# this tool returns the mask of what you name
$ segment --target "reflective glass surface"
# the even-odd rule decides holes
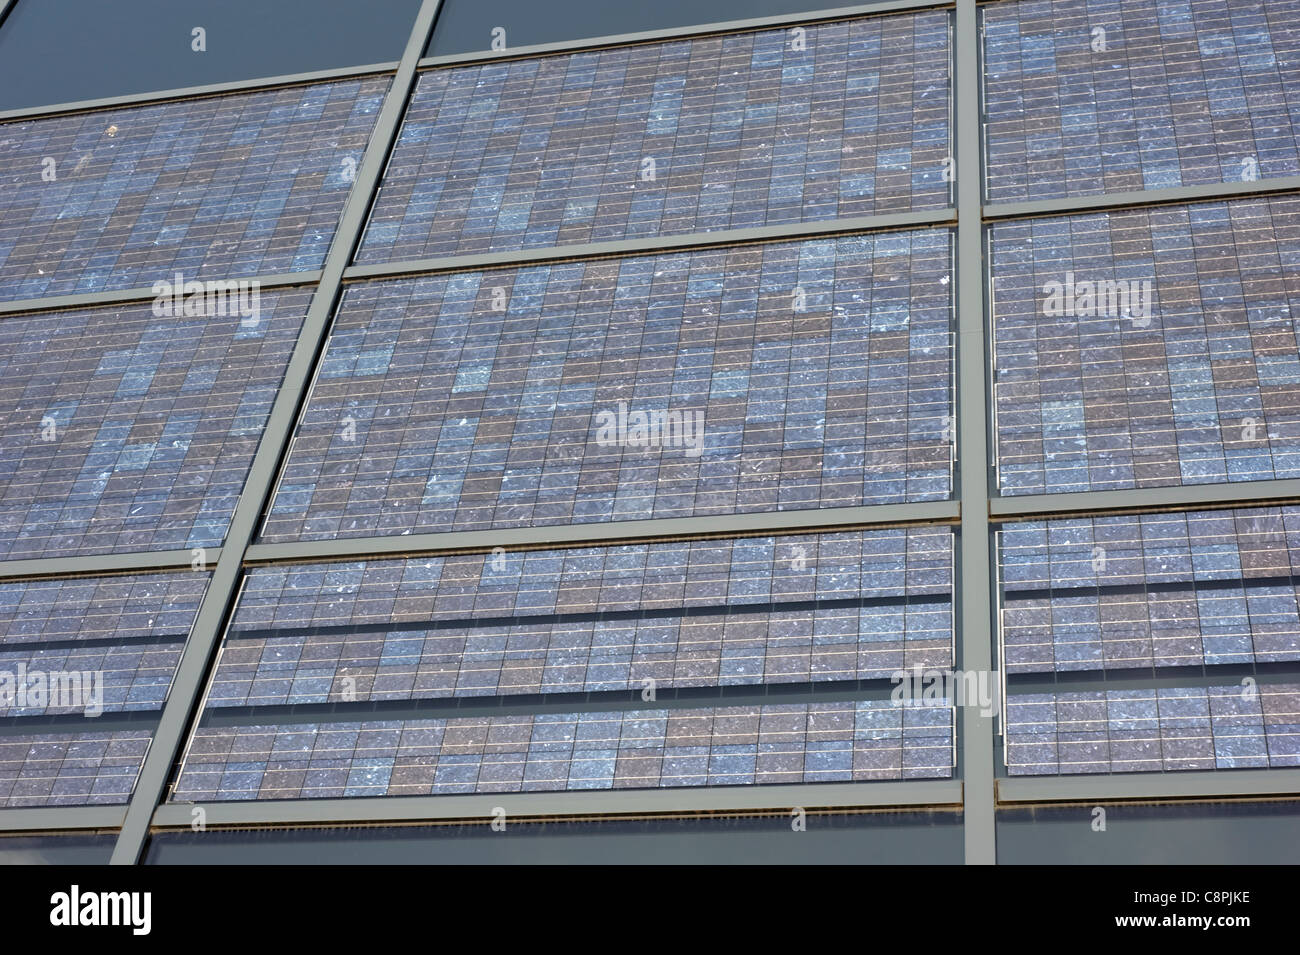
[[[1300,172],[1300,22],[1289,0],[1058,0],[1003,0],[982,5],[983,19],[988,196],[995,201],[1038,199],[1292,176]]]
[[[0,301],[150,286],[181,273],[186,281],[312,270],[321,266],[390,79],[371,77],[10,122],[0,126]]]
[[[311,289],[251,290],[224,298],[222,314],[160,315],[157,302],[0,316],[0,558],[10,559],[219,546],[222,542],[312,294]]]
[[[557,264],[356,284],[345,292],[323,362],[262,533],[263,540],[321,539],[511,526],[534,526],[946,499],[951,488],[951,263],[946,229]]]
[[[944,167],[949,147],[948,15],[944,10],[808,26],[800,39],[781,29],[439,69],[421,75],[356,259],[368,263],[729,229],[944,207],[950,202]]]

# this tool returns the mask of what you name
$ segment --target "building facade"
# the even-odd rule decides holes
[[[0,858],[13,861],[585,861],[1026,862],[1281,861],[1300,832],[1300,347],[1300,9],[1293,0],[891,1],[848,7],[724,2],[617,11],[577,1],[554,8],[401,0],[318,24],[226,5],[138,24],[159,55],[115,68],[129,50],[90,53],[71,74],[39,73],[60,33],[23,0],[0,14],[0,364]]]

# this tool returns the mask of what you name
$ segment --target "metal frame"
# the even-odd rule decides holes
[[[962,37],[978,38],[976,0],[958,0],[954,38],[954,74],[956,174],[958,214],[957,241],[958,390],[957,419],[959,481],[961,505],[958,668],[967,672],[989,672],[993,670],[991,580],[988,525],[989,486],[985,314],[982,217],[980,207],[983,174],[981,157],[982,93],[980,54],[977,42],[962,42]],[[996,821],[994,799],[995,754],[993,720],[974,707],[958,707],[959,767],[964,784],[964,835],[966,864],[992,864],[996,862]]]
[[[441,4],[441,0],[423,0],[398,68],[384,100],[324,262],[321,277],[228,530],[222,560],[217,563],[178,668],[152,744],[144,762],[111,860],[113,864],[134,864],[142,856],[154,808],[162,800],[171,769],[184,744],[184,737],[206,681],[208,665],[219,642],[224,620],[242,578],[242,557],[253,537],[293,427],[317,357],[323,345],[341,285],[343,272],[360,239],[368,212],[415,81],[416,64]]]
[[[194,555],[192,549],[157,552],[140,552],[121,554],[103,554],[73,557],[21,559],[0,562],[0,580],[64,576],[95,575],[114,573],[179,570],[191,568]],[[215,564],[220,558],[222,547],[203,548],[204,564]]]
[[[297,799],[262,803],[236,802],[168,803],[159,807],[153,819],[155,828],[191,828],[195,810],[201,808],[206,826],[311,824],[414,821],[491,820],[498,809],[504,809],[508,818],[527,818],[659,814],[684,814],[723,811],[776,811],[789,813],[792,808],[823,809],[924,807],[958,809],[962,802],[962,782],[952,779],[885,781],[870,783],[710,787],[671,790],[572,791],[346,799]]]
[[[256,277],[264,287],[315,285],[316,290],[222,548],[207,548],[210,581],[129,805],[1,809],[0,832],[120,829],[113,863],[137,863],[152,830],[189,828],[195,804],[165,802],[166,788],[200,708],[211,663],[248,566],[269,563],[488,550],[496,546],[534,548],[655,539],[784,533],[928,523],[958,526],[958,665],[965,671],[995,667],[996,568],[991,530],[1000,522],[1083,513],[1300,503],[1300,479],[998,498],[991,476],[987,291],[984,246],[988,225],[1000,221],[1300,191],[1300,176],[1052,200],[986,203],[982,194],[982,115],[979,0],[893,0],[817,11],[448,56],[422,57],[442,0],[424,0],[400,61],[3,112],[1,122],[385,73],[394,75],[321,270]],[[367,279],[512,266],[569,259],[636,254],[924,226],[955,228],[957,342],[954,390],[957,423],[956,500],[924,503],[267,544],[255,543],[256,534],[309,390],[335,307],[346,283]],[[360,266],[350,265],[420,70],[892,13],[943,8],[954,10],[952,139],[957,168],[954,208],[785,225]],[[1044,803],[1300,796],[1300,769],[1008,778],[1000,762],[997,724],[966,707],[957,712],[958,779],[777,786],[202,803],[209,826],[238,826],[487,819],[498,805],[519,818],[771,810],[924,807],[962,811],[967,863],[996,862],[995,820],[997,808]],[[189,568],[191,551],[0,561],[0,580]],[[0,303],[0,316],[152,299],[150,289],[125,289]],[[15,1],[0,0],[0,22]]]

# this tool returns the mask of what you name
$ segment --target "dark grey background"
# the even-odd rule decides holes
[[[0,111],[392,61],[400,59],[421,0],[369,0],[343,3],[317,0],[19,0],[0,26]],[[205,27],[207,52],[191,51],[192,28]]]
[[[764,864],[961,863],[963,856],[961,814],[938,812],[883,813],[806,815],[806,832],[793,832],[789,815],[753,818],[704,818],[584,822],[508,823],[505,832],[493,832],[487,824],[436,826],[184,832],[155,834],[146,850],[148,864],[258,864],[383,863],[658,864],[737,863]]]

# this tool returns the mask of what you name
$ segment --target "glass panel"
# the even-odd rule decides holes
[[[1300,148],[1293,105],[1300,97],[1300,32],[1293,4],[1283,0],[1137,0],[1082,4],[1069,0],[1027,0],[983,5],[988,197],[996,201],[1055,198],[1296,175],[1300,170]]]
[[[0,301],[149,286],[182,274],[184,281],[310,270],[321,266],[389,81],[386,76],[12,122],[0,126],[0,167],[13,173],[0,178]]]
[[[261,290],[246,284],[242,289],[188,297],[180,307],[167,295],[158,302],[5,316],[0,322],[0,556],[10,559],[219,546],[222,541],[313,292],[309,289]]]
[[[843,814],[808,812],[806,830],[792,832],[789,812],[767,817],[713,817],[534,822],[510,820],[504,835],[483,824],[420,826],[230,830],[210,827],[206,832],[166,831],[153,834],[145,857],[148,864],[469,864],[495,862],[519,864],[649,864],[794,863],[962,863],[962,837],[959,813],[898,812]]]
[[[117,804],[127,802],[151,740],[155,719],[147,714],[161,710],[209,577],[208,573],[184,572],[54,580],[0,582],[0,807]]]
[[[1300,196],[1281,196],[1185,206],[1181,205],[1001,223],[991,229],[998,484],[1003,495],[1218,483],[1300,477],[1300,347],[1295,324],[1300,311]]]
[[[196,730],[172,798],[178,801],[307,798],[848,781],[952,776],[952,709],[945,705],[880,702],[804,704],[617,712],[554,713],[483,718],[338,722],[326,724],[207,726]]]
[[[207,696],[208,707],[248,706],[638,689],[883,678],[909,667],[952,665],[952,534],[947,528],[917,528],[810,536],[698,541],[259,568],[250,570]]]
[[[810,26],[801,51],[785,29],[435,70],[421,76],[356,260],[367,263],[750,227],[946,207],[950,200],[943,164],[949,154],[948,13],[937,11]]]
[[[1234,685],[1012,695],[1007,705],[1006,762],[1010,775],[1023,775],[1204,770],[1300,766],[1300,684]]]
[[[268,541],[594,522],[945,499],[951,488],[950,238],[946,229],[540,266],[359,284],[345,292],[316,384],[262,535]]]
[[[1300,661],[1300,616],[1298,612],[1300,569],[1293,565],[1292,554],[1300,555],[1300,509],[1292,507],[1086,518],[1004,524],[999,539],[1003,587],[1001,621],[1005,669],[1012,673]]]
[[[116,834],[98,834],[67,833],[55,835],[0,835],[0,865],[108,865],[116,841]]]
[[[426,55],[433,56],[485,51],[505,44],[506,49],[523,46],[755,18],[830,9],[849,5],[831,0],[658,0],[653,4],[614,4],[597,0],[566,0],[542,4],[527,0],[501,0],[488,4],[471,0],[444,0]]]

